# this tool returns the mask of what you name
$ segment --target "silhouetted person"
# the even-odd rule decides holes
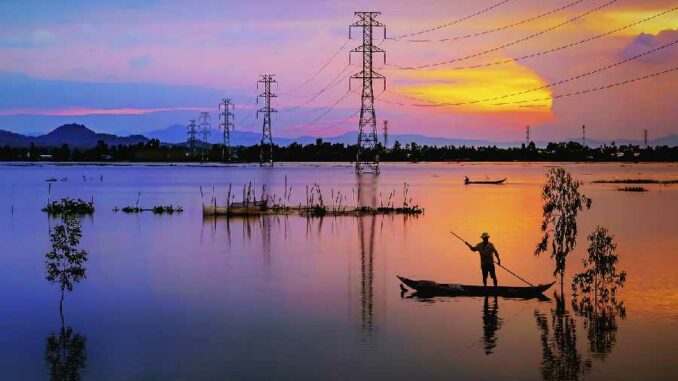
[[[494,286],[497,286],[497,281],[493,259],[493,255],[495,255],[497,259],[497,264],[500,264],[500,260],[499,255],[493,244],[489,241],[490,235],[485,232],[481,234],[482,242],[481,242],[474,246],[466,243],[470,250],[479,252],[481,261],[481,268],[483,279],[483,285],[487,286],[487,276],[490,275],[494,283]]]
[[[466,177],[465,175],[464,179],[464,183],[467,184],[469,184],[470,180],[467,175]]]

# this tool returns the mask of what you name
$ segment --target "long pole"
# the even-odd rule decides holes
[[[523,278],[502,265],[496,262],[495,262],[497,265],[512,275],[529,285],[533,287],[535,287],[534,285]],[[454,232],[450,231],[450,233],[468,245],[471,246],[468,242]]]

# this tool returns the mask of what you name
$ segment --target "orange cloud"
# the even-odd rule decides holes
[[[401,84],[396,86],[396,91],[401,94],[420,99],[425,103],[450,105],[446,109],[456,112],[473,113],[493,113],[514,112],[518,111],[522,114],[534,113],[548,117],[551,111],[552,101],[549,89],[538,89],[546,84],[544,80],[528,68],[512,62],[500,67],[491,67],[461,70],[443,69],[439,70],[409,71],[398,73],[395,82]],[[505,97],[500,100],[509,104],[503,105],[497,105],[497,97]]]

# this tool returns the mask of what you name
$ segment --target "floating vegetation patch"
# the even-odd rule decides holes
[[[311,217],[334,216],[352,216],[386,214],[416,215],[422,214],[424,210],[417,205],[412,203],[412,199],[409,195],[409,184],[404,183],[402,193],[402,205],[395,205],[396,190],[391,191],[385,200],[380,196],[379,206],[368,206],[357,203],[353,205],[348,204],[348,196],[340,191],[330,190],[329,195],[329,202],[325,197],[329,192],[324,193],[319,185],[306,186],[305,203],[290,204],[292,188],[287,186],[287,179],[285,179],[285,188],[283,197],[266,193],[266,187],[262,185],[261,196],[257,199],[254,183],[250,182],[242,187],[242,201],[236,201],[230,185],[226,194],[226,205],[218,207],[216,197],[212,196],[209,204],[203,204],[203,216],[249,216],[272,215],[289,215],[294,214]],[[204,197],[201,187],[201,194]]]
[[[611,184],[659,184],[663,185],[678,184],[678,179],[665,180],[647,179],[614,179],[610,180],[596,180],[592,183]]]
[[[41,210],[50,214],[82,214],[80,215],[93,214],[94,212],[94,205],[93,201],[88,202],[80,199],[64,198],[58,201],[48,202],[47,206]]]
[[[183,208],[180,206],[167,205],[165,206],[159,205],[161,206],[154,206],[151,208],[144,208],[136,206],[128,206],[121,208],[116,207],[112,210],[115,212],[119,212],[120,211],[124,213],[130,214],[146,212],[151,212],[154,214],[170,214],[179,213],[183,212]]]
[[[645,188],[640,186],[626,186],[628,187],[623,187],[617,188],[618,191],[631,192],[645,192],[649,191]]]

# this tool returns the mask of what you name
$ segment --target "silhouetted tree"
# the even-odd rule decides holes
[[[585,207],[590,209],[591,199],[580,193],[581,182],[572,178],[571,174],[559,167],[549,169],[546,175],[547,179],[542,191],[543,207],[543,218],[541,228],[543,235],[535,250],[535,256],[548,251],[550,241],[550,257],[555,260],[554,276],[560,275],[561,291],[563,286],[567,255],[573,250],[576,244],[577,230],[577,214]]]
[[[597,357],[603,357],[610,353],[616,341],[617,325],[616,318],[626,318],[626,311],[623,303],[617,299],[617,289],[623,286],[626,280],[626,272],[622,271],[618,273],[616,267],[619,256],[615,253],[617,245],[613,242],[613,238],[604,227],[597,227],[593,233],[589,235],[588,257],[582,261],[586,271],[575,275],[572,282],[573,298],[572,305],[576,315],[583,316],[589,341],[589,350]]]
[[[65,291],[72,292],[74,284],[86,277],[86,270],[84,263],[87,261],[88,253],[84,250],[78,248],[82,234],[80,221],[76,217],[67,213],[62,215],[62,221],[50,231],[50,237],[52,248],[45,256],[46,278],[49,282],[58,283],[61,291],[60,311],[62,311],[64,295]]]

